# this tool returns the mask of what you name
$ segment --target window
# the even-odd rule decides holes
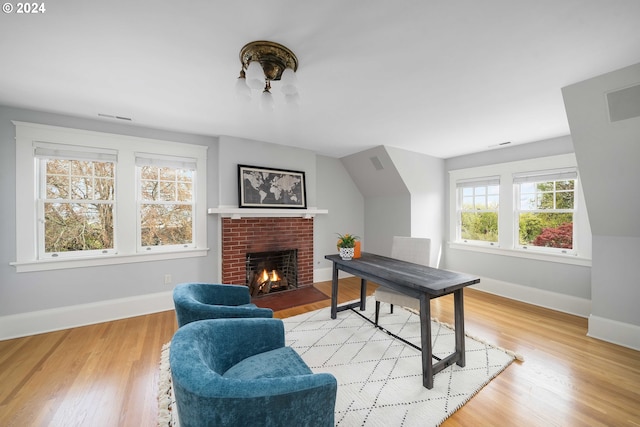
[[[591,233],[583,197],[580,187],[576,161],[573,153],[554,156],[450,171],[450,212],[449,216],[450,230],[450,246],[457,249],[488,252],[496,254],[583,265],[589,265],[591,256]]]
[[[53,144],[37,143],[34,151],[38,164],[38,217],[44,219],[38,222],[38,250],[39,258],[54,257],[70,255],[90,255],[96,252],[105,253],[114,250],[114,215],[116,155],[111,152],[84,152]]]
[[[458,207],[459,238],[464,241],[470,241],[487,242],[493,244],[498,242],[499,189],[499,176],[485,179],[469,181],[461,181],[457,183]]]
[[[19,122],[13,122],[16,126],[16,232],[20,237],[16,242],[17,261],[12,263],[19,272],[161,260],[207,255],[206,214],[206,172],[207,146],[196,145]]]
[[[575,207],[575,194],[577,173],[573,170],[565,171],[517,174],[514,179],[517,200],[516,207],[516,223],[518,230],[518,242],[521,248],[540,247],[558,249],[565,253],[573,250],[574,232],[573,228]]]
[[[195,169],[196,165],[195,161],[188,159],[173,159],[136,156],[136,161],[140,193],[138,198],[139,224],[140,230],[139,235],[140,245],[149,251],[153,247],[181,246],[188,247],[193,243],[194,196]]]

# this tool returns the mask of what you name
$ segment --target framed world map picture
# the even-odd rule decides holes
[[[297,208],[306,209],[306,194],[305,173],[301,171],[296,171],[244,165],[238,165],[239,195],[239,208]]]

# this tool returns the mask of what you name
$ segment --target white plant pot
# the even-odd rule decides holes
[[[354,254],[354,248],[339,248],[339,252],[342,259],[345,260],[350,260],[353,258]]]

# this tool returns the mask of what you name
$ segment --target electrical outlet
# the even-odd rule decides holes
[[[169,285],[172,284],[172,278],[171,274],[165,274],[164,277],[164,283],[165,285]]]

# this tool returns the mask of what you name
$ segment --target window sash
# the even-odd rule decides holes
[[[34,142],[34,157],[40,159],[51,159],[78,160],[102,162],[108,162],[117,163],[117,151],[109,149],[101,149],[89,147],[83,147],[60,144],[41,142]]]
[[[573,168],[569,169],[534,172],[518,173],[513,175],[513,183],[516,184],[540,182],[553,181],[559,181],[574,180],[578,178],[577,171]]]
[[[494,186],[500,186],[500,176],[488,176],[490,177],[458,180],[456,182],[456,188],[465,188],[487,186],[485,187]]]
[[[196,197],[197,173],[196,169],[197,163],[196,159],[171,156],[162,156],[136,153],[135,162],[136,166],[137,188],[137,247],[139,252],[170,250],[177,248],[191,248],[195,247],[196,213],[196,208],[197,202]],[[143,212],[148,211],[148,206],[167,206],[167,213],[172,211],[171,207],[190,206],[190,215],[191,233],[189,237],[190,242],[180,243],[149,245],[143,244]],[[159,168],[167,168],[175,170],[188,170],[192,171],[190,198],[189,200],[181,200],[178,196],[173,200],[149,200],[143,196],[144,187],[142,182],[149,181],[157,181],[153,179],[142,179],[142,168],[146,166],[151,166]],[[168,180],[167,182],[173,182],[177,185],[181,182],[177,180]],[[164,180],[158,178],[157,182],[165,182]]]
[[[577,171],[574,168],[561,170],[533,172],[514,174],[513,182],[516,189],[515,193],[516,197],[514,208],[514,225],[516,238],[514,242],[514,247],[524,250],[531,250],[543,252],[569,254],[573,254],[577,253],[575,244],[577,235],[577,228],[575,225],[577,206],[576,196],[577,192]],[[523,214],[544,215],[571,214],[572,233],[571,240],[571,248],[544,246],[539,246],[532,243],[522,243],[520,240],[520,221]],[[524,193],[527,194],[545,194],[543,193],[552,194],[554,201],[554,207],[548,208],[522,208],[521,202],[522,196],[522,188],[523,184],[540,183],[545,182],[554,182],[554,186],[553,190],[547,191],[541,191],[536,188],[535,193]],[[573,208],[556,208],[556,193],[573,193]],[[558,181],[569,181],[570,179],[576,182],[571,190],[557,190],[555,184]],[[544,227],[548,229],[555,229],[559,234],[560,226],[555,227]]]
[[[136,166],[149,166],[166,167],[175,169],[179,169],[195,171],[197,168],[197,159],[185,157],[166,156],[144,153],[136,153],[135,158],[135,162]]]
[[[456,181],[457,201],[457,240],[469,243],[493,245],[497,244],[499,240],[499,233],[498,222],[499,218],[500,176],[488,176],[490,177],[476,178]],[[484,238],[473,239],[463,236],[465,218],[473,218],[477,218],[485,224],[477,224],[480,228],[475,228],[466,232],[476,233],[479,236],[484,236]],[[495,230],[493,230],[493,226],[487,230],[482,229],[487,226],[487,220],[490,223],[495,223]],[[465,199],[470,199],[469,206],[465,207]],[[470,195],[463,194],[469,189],[473,190]],[[491,192],[491,187],[495,187],[497,192]],[[495,219],[489,219],[491,214],[495,214]],[[476,191],[479,189],[484,189],[484,191]],[[468,217],[470,213],[473,217]]]
[[[70,198],[71,192],[64,198],[47,198],[47,191],[48,182],[47,165],[48,160],[61,160],[106,163],[116,163],[117,155],[111,149],[104,153],[100,151],[84,151],[81,146],[70,150],[67,146],[60,144],[53,144],[37,143],[34,148],[34,156],[38,162],[38,194],[36,215],[38,219],[36,227],[37,251],[37,259],[79,258],[116,253],[116,247],[115,239],[116,231],[115,210],[117,195],[114,194],[114,199]],[[110,205],[113,217],[113,229],[111,233],[111,243],[110,247],[98,249],[80,249],[65,251],[47,251],[47,234],[46,208],[47,204],[54,204],[71,206],[76,205],[80,206],[89,205]],[[112,180],[115,186],[115,169],[114,176],[104,178]],[[97,178],[92,174],[90,178]],[[77,175],[81,178],[86,175]]]
[[[18,272],[55,270],[82,266],[87,267],[207,256],[207,209],[206,205],[207,159],[208,144],[186,143],[110,133],[15,121],[11,121],[15,125],[16,157],[16,232],[20,237],[16,242],[16,261],[11,263]],[[60,156],[75,160],[116,161],[115,187],[118,191],[113,222],[118,226],[113,238],[118,250],[108,256],[71,256],[65,259],[49,258],[43,261],[39,256],[39,232],[42,216],[39,204],[44,202],[36,192],[39,188],[39,159]],[[194,208],[193,238],[194,244],[191,248],[176,247],[168,251],[139,253],[136,236],[136,174],[135,157],[141,154],[149,154],[153,157],[170,157],[188,159],[190,165],[180,164],[195,169],[188,173],[196,174],[201,185],[194,186],[193,190],[197,203]],[[67,196],[53,192],[42,195],[48,197]],[[107,153],[108,157],[98,156],[99,151]],[[96,199],[103,195],[95,194]]]

